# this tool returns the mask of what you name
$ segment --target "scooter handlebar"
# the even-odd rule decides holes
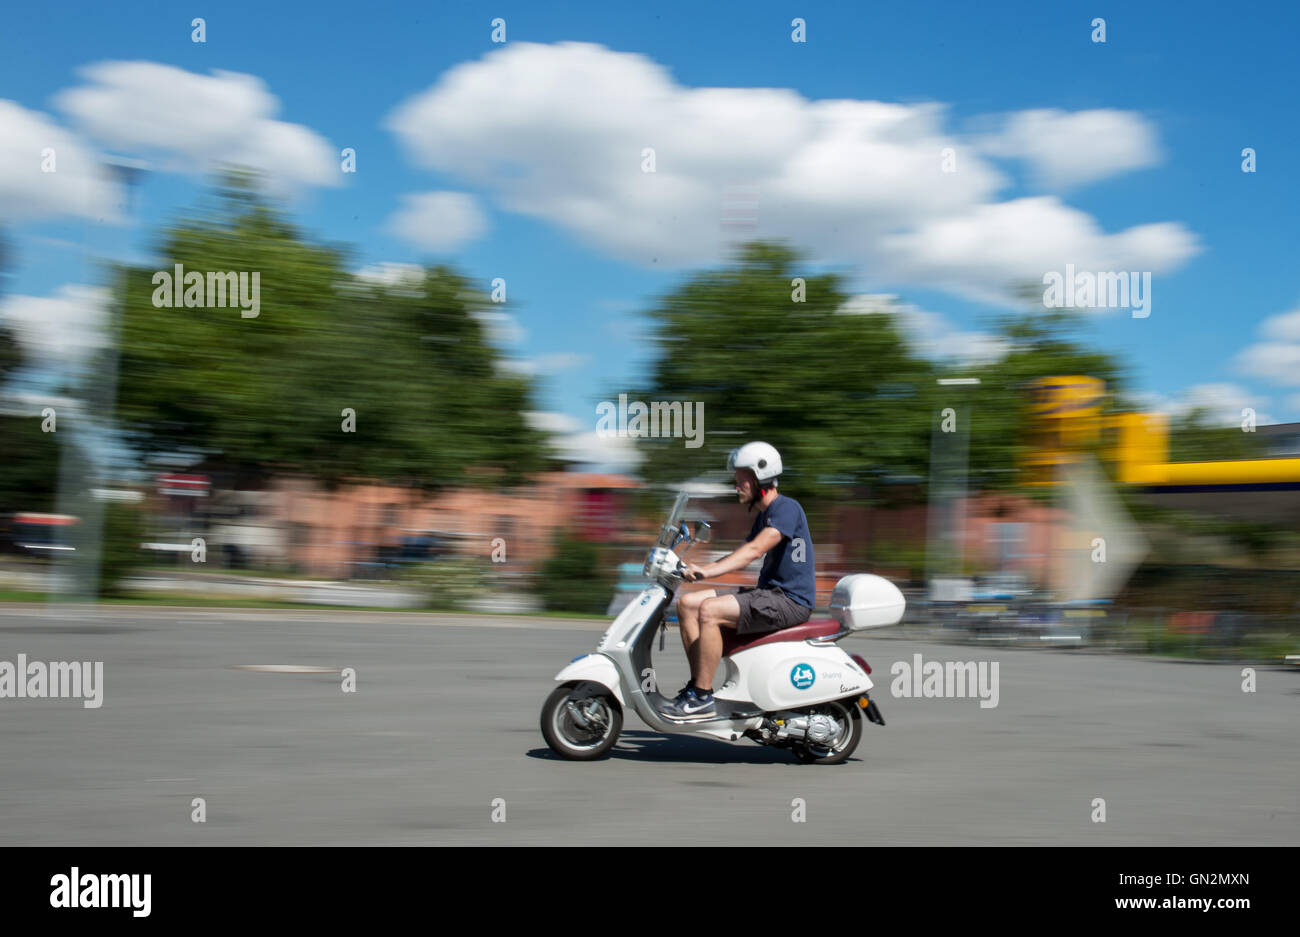
[[[687,565],[683,561],[679,560],[676,572],[684,581],[690,582],[701,581],[703,577],[696,579],[690,577],[687,569]]]

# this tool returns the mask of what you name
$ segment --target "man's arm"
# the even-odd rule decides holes
[[[767,526],[754,539],[747,542],[731,554],[715,562],[701,567],[688,564],[688,570],[697,574],[691,581],[706,578],[711,578],[744,568],[763,556],[781,542],[783,535],[775,527]]]

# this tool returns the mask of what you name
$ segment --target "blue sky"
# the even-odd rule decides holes
[[[724,263],[732,231],[720,224],[729,185],[753,185],[758,221],[746,236],[788,238],[807,252],[811,268],[842,270],[855,293],[896,295],[910,305],[909,333],[924,353],[957,358],[990,354],[988,320],[1010,308],[1001,284],[1074,263],[1080,269],[1153,271],[1150,316],[1138,320],[1122,309],[1091,311],[1090,338],[1129,360],[1138,388],[1172,411],[1201,402],[1230,424],[1250,405],[1264,422],[1300,420],[1300,275],[1296,265],[1297,147],[1295,5],[1042,3],[849,5],[767,3],[612,5],[225,3],[183,10],[168,4],[18,6],[8,11],[0,53],[0,215],[18,256],[1,308],[34,345],[49,349],[93,320],[91,255],[149,259],[151,232],[199,201],[211,160],[250,153],[282,187],[296,220],[314,237],[354,245],[358,267],[447,260],[483,284],[504,276],[510,292],[499,340],[511,357],[540,375],[539,407],[579,445],[594,445],[595,403],[634,384],[648,349],[639,312],[696,270]],[[147,160],[135,225],[98,221],[101,209],[57,189],[103,152]],[[59,150],[57,180],[33,174],[46,144]],[[356,173],[338,172],[341,148],[356,148]],[[653,179],[640,170],[643,146],[657,151]],[[939,173],[941,147],[952,146],[956,172]],[[192,16],[205,17],[206,43],[191,42]],[[1241,172],[1243,148],[1256,150],[1257,172]],[[806,20],[806,43],[791,42],[793,18]],[[506,43],[492,43],[493,18],[506,20]],[[1105,18],[1106,42],[1092,42],[1094,17]]]

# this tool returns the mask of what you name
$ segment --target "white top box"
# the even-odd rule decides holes
[[[841,578],[834,587],[830,604],[831,615],[845,628],[854,631],[893,625],[901,622],[906,604],[903,594],[893,583],[882,577],[870,574],[853,574]]]

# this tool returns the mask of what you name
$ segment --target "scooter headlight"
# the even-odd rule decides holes
[[[675,567],[675,563],[669,559],[675,556],[670,550],[660,547],[656,547],[650,551],[643,569],[645,575],[650,578],[654,578]]]

